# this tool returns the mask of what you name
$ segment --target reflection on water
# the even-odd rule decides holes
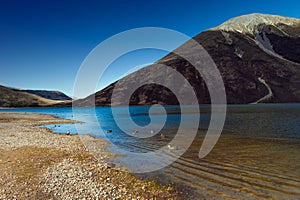
[[[205,158],[201,160],[197,156],[210,119],[209,106],[201,106],[201,120],[197,136],[193,143],[185,154],[178,159],[171,165],[156,172],[138,175],[146,178],[155,179],[163,183],[175,182],[178,187],[185,186],[187,193],[185,197],[192,199],[210,198],[217,199],[259,199],[263,198],[278,199],[299,199],[300,193],[300,104],[266,104],[262,105],[239,105],[229,106],[225,126],[220,139],[211,153]],[[101,138],[106,138],[120,147],[131,152],[150,152],[168,144],[176,134],[181,117],[179,106],[167,106],[167,120],[163,129],[153,137],[141,139],[125,133],[117,127],[108,107],[98,107],[94,110],[90,108],[80,108],[82,120],[87,123],[80,124],[78,130],[73,125],[47,126],[55,131],[63,133],[67,131],[93,134]],[[130,110],[132,120],[140,126],[146,126],[151,122],[148,114],[149,106],[132,106]],[[38,112],[50,114],[71,119],[73,115],[71,108],[42,108],[37,109],[18,109],[14,111]],[[128,131],[149,134],[155,129],[155,125],[150,129],[131,130],[131,126],[125,127]],[[124,114],[125,107],[119,107],[117,118],[121,120],[130,117]],[[169,150],[159,162],[172,158],[173,152]],[[131,158],[125,157],[116,157],[116,162],[126,163]],[[192,119],[194,108],[190,106],[186,115]],[[151,113],[158,119],[163,118],[162,113]],[[96,112],[98,122],[92,119],[91,113]],[[110,134],[105,133],[107,129],[113,130]],[[104,131],[97,127],[99,122]],[[115,151],[114,147],[109,150]],[[165,137],[161,137],[162,132]]]

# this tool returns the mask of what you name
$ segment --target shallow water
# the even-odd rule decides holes
[[[259,105],[229,105],[224,129],[220,139],[210,154],[202,160],[198,159],[198,152],[210,120],[210,110],[208,106],[200,106],[201,114],[201,119],[197,136],[190,148],[178,159],[171,165],[155,172],[138,175],[146,178],[155,179],[162,183],[175,183],[179,187],[184,186],[187,195],[190,199],[201,198],[223,198],[256,199],[266,198],[277,199],[299,199],[300,191],[300,104],[263,104]],[[166,145],[175,135],[182,116],[178,106],[166,106],[167,114],[167,120],[162,130],[153,137],[141,139],[125,134],[115,123],[115,119],[122,122],[123,130],[136,131],[140,134],[147,134],[159,127],[159,123],[166,115],[160,112],[153,112],[152,117],[153,126],[139,129],[133,128],[125,121],[130,117],[124,112],[129,107],[117,107],[117,115],[113,119],[110,107],[81,108],[72,114],[72,108],[35,108],[0,110],[12,112],[33,112],[49,114],[69,119],[79,115],[79,119],[87,123],[75,125],[50,125],[46,126],[54,131],[63,133],[67,131],[92,134],[100,138],[106,138],[122,149],[132,152],[150,152]],[[130,113],[133,121],[141,126],[146,126],[150,121],[148,113],[150,106],[131,106]],[[125,162],[132,158],[125,156],[115,158],[115,161],[129,166],[136,164],[133,162]],[[185,114],[187,121],[192,120],[195,114],[193,106],[187,106],[188,110]],[[163,159],[171,159],[174,155],[170,151]],[[117,149],[111,146],[110,150],[116,153]],[[165,139],[160,138],[160,133],[164,133]],[[108,129],[113,131],[109,134],[105,133]],[[93,120],[94,112],[97,120]],[[102,129],[97,126],[99,121]]]

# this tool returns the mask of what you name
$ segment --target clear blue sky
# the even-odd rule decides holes
[[[237,16],[256,12],[300,18],[300,0],[228,0],[224,1],[216,0],[202,1],[198,0],[192,1],[187,0],[183,1],[166,0],[136,1],[114,0],[96,1],[46,0],[28,1],[1,0],[0,11],[0,84],[20,88],[60,90],[72,96],[73,82],[82,61],[93,48],[102,41],[113,35],[126,30],[139,27],[161,27],[173,29],[191,36],[195,35],[207,29],[218,25],[230,18]],[[144,60],[139,57],[139,61],[132,64],[139,64],[153,62],[161,56],[163,52],[151,52]],[[130,60],[135,60],[132,56]]]

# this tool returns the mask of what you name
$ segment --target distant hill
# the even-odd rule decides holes
[[[72,100],[72,98],[71,98],[65,94],[59,91],[55,91],[39,90],[22,90],[28,93],[34,94],[47,99],[56,100]]]
[[[219,70],[224,81],[228,103],[233,104],[264,103],[281,103],[300,102],[300,20],[296,19],[272,15],[259,14],[258,13],[238,17],[231,19],[219,26],[203,32],[193,38],[195,40],[203,46],[213,59]],[[180,72],[192,86],[198,98],[199,103],[210,103],[210,97],[206,85],[201,76],[189,62],[172,52],[152,65],[143,68],[121,79],[98,92],[84,99],[76,100],[77,105],[87,106],[92,104],[95,98],[96,105],[110,105],[112,92],[119,97],[125,96],[127,85],[124,83],[146,82],[150,80],[164,80],[170,84],[176,85],[177,79],[168,74],[158,70],[157,73],[152,73],[150,68],[155,69],[156,64],[164,64]],[[130,104],[136,105],[155,104],[178,104],[177,99],[171,91],[164,87],[152,84],[141,87],[131,96]],[[180,88],[181,96],[187,96],[185,86],[183,84]],[[199,53],[191,47],[187,52],[192,56]],[[114,88],[117,82],[121,84],[119,88],[114,90]],[[114,102],[117,106],[119,102]]]
[[[0,85],[0,107],[33,107],[50,106],[54,106],[57,104],[61,104],[70,101],[62,100],[55,100],[49,99],[21,90],[7,87]]]

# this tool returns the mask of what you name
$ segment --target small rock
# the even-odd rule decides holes
[[[106,163],[106,167],[109,168],[115,168],[116,164],[114,163]]]

